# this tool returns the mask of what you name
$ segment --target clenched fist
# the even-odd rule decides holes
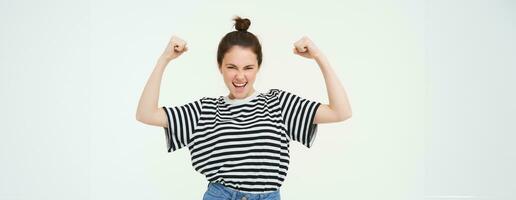
[[[298,55],[302,56],[306,58],[313,59],[323,55],[322,54],[322,53],[317,47],[308,37],[304,36],[299,40],[294,43],[294,45],[293,52]]]
[[[168,61],[172,60],[176,58],[189,49],[186,46],[187,43],[185,41],[178,37],[174,36],[172,36],[163,53],[162,52],[161,58],[162,58]]]

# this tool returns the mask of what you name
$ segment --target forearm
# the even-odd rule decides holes
[[[136,114],[136,119],[144,119],[151,114],[155,112],[159,109],[158,106],[159,95],[161,82],[164,71],[169,62],[171,62],[166,59],[159,58],[157,62],[154,69],[151,74],[148,80],[140,97]]]
[[[336,112],[339,118],[346,118],[350,117],[352,113],[348,98],[346,92],[344,88],[340,82],[336,74],[333,70],[328,60],[323,54],[319,56],[315,57],[315,62],[316,61],[320,68],[324,78],[328,96],[329,102],[329,107],[335,112]]]

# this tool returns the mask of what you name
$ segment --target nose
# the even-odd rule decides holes
[[[245,80],[245,76],[244,72],[240,71],[237,73],[236,72],[235,78],[236,80],[241,81]]]

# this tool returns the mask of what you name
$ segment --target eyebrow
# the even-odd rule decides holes
[[[253,64],[249,65],[247,65],[243,67],[254,66],[254,64]],[[225,65],[229,65],[237,67],[236,65],[232,64],[227,64]]]

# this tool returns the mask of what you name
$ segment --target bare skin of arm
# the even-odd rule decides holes
[[[160,107],[158,105],[159,96],[161,83],[163,74],[167,66],[171,61],[179,56],[183,53],[188,50],[184,41],[178,37],[172,36],[168,44],[163,53],[159,58],[149,78],[141,95],[138,105],[136,113],[136,120],[137,120],[145,124],[163,127],[168,127],[167,119],[165,111]]]
[[[352,112],[346,92],[332,68],[328,60],[325,56],[315,45],[310,39],[304,36],[294,44],[294,53],[303,57],[315,60],[319,66],[324,77],[329,101],[329,104],[321,104],[318,108],[315,115],[314,122],[315,124],[324,123],[338,122],[347,120],[352,116]]]
[[[320,56],[315,58],[315,59],[319,66],[324,77],[329,100],[329,104],[324,104],[320,105],[317,111],[315,116],[314,123],[324,123],[337,122],[344,121],[348,119],[352,116],[352,112],[346,92],[335,73],[331,67],[326,57]]]

